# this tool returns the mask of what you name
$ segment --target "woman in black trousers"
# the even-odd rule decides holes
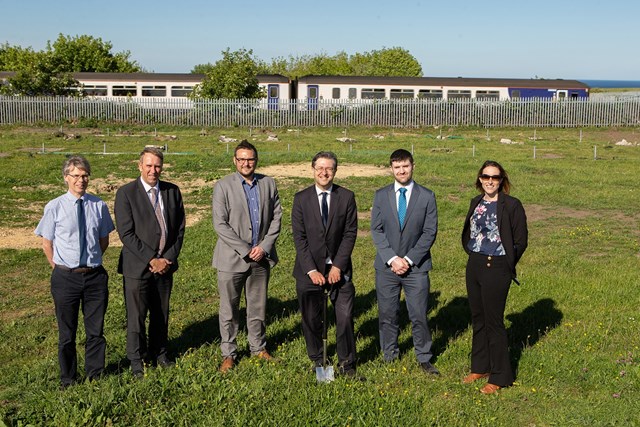
[[[462,244],[469,257],[466,269],[466,285],[471,312],[473,333],[471,359],[471,373],[463,379],[464,384],[487,378],[488,382],[480,391],[485,394],[492,394],[501,388],[512,385],[514,379],[509,354],[507,333],[504,324],[504,313],[508,292],[512,281],[516,281],[516,265],[527,247],[528,234],[525,211],[520,201],[509,195],[510,185],[507,173],[498,162],[487,160],[478,171],[475,186],[482,193],[472,199],[465,221],[462,236]]]

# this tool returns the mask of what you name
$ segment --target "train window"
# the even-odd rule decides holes
[[[167,91],[167,90],[166,86],[142,86],[142,96],[145,97],[166,97]]]
[[[361,92],[361,98],[364,99],[380,99],[385,98],[385,89],[383,88],[363,88]]]
[[[105,85],[84,85],[82,88],[84,95],[89,96],[107,96],[108,92],[107,86]]]
[[[187,97],[193,90],[193,86],[171,86],[171,96],[174,97]]]
[[[414,90],[412,89],[390,89],[390,98],[393,99],[401,99],[414,98]]]
[[[332,98],[335,99],[340,99],[340,92],[341,92],[340,88],[332,88]]]
[[[469,90],[448,90],[447,95],[447,99],[451,100],[460,99],[471,99],[471,91]]]
[[[439,89],[421,89],[418,94],[418,98],[423,99],[442,99],[443,97],[443,91]]]
[[[348,98],[351,99],[356,99],[357,97],[357,89],[355,88],[349,88],[348,93]]]
[[[515,89],[511,91],[511,98],[519,98],[521,97],[521,93],[519,89]]]
[[[498,100],[500,99],[500,95],[499,91],[491,90],[477,90],[476,93],[476,99],[481,100]]]
[[[112,90],[113,94],[113,96],[136,96],[137,94],[137,87],[134,85],[114,85]]]

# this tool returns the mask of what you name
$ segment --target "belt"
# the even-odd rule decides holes
[[[71,268],[61,265],[56,264],[56,268],[58,268],[61,270],[66,271],[72,273],[79,273],[84,274],[92,272],[100,268],[102,266],[90,267],[81,267]]]

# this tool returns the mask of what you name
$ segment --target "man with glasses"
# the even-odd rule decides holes
[[[99,198],[86,192],[91,171],[89,163],[84,157],[72,156],[64,162],[62,172],[68,191],[46,205],[43,216],[34,233],[42,238],[43,251],[52,269],[51,282],[51,291],[54,302],[59,335],[58,350],[61,386],[65,388],[75,383],[77,379],[76,335],[79,309],[82,304],[86,337],[85,352],[85,371],[88,379],[93,380],[100,376],[104,370],[106,342],[103,334],[104,318],[108,303],[108,274],[102,266],[102,257],[109,244],[109,233],[115,229],[106,204]]]
[[[277,263],[276,242],[280,232],[282,209],[275,181],[269,177],[255,173],[258,160],[257,149],[250,143],[243,139],[235,149],[233,162],[237,171],[217,182],[214,188],[212,204],[213,225],[218,237],[213,256],[212,265],[217,269],[218,287],[220,297],[219,320],[223,361],[219,372],[226,373],[235,365],[238,356],[236,339],[239,326],[239,308],[241,293],[245,291],[248,338],[250,353],[260,359],[269,361],[273,359],[266,349],[266,313],[267,293],[270,271]]]
[[[163,169],[163,152],[155,147],[145,147],[140,155],[138,165],[140,177],[124,185],[117,191],[114,208],[118,233],[123,244],[117,271],[123,275],[125,305],[127,316],[127,356],[131,363],[132,374],[137,379],[144,378],[144,360],[161,367],[170,367],[175,364],[168,356],[168,338],[169,304],[173,283],[173,274],[178,268],[178,257],[182,247],[185,229],[185,213],[180,189],[174,184],[159,179]],[[146,321],[149,314],[148,337],[146,333]]]
[[[357,238],[357,210],[354,192],[333,183],[338,164],[337,156],[331,152],[319,152],[314,157],[311,163],[315,184],[297,193],[294,198],[291,218],[296,257],[293,274],[296,279],[296,286],[302,319],[302,326],[309,357],[316,367],[321,367],[323,359],[323,346],[322,342],[324,291],[328,292],[335,310],[336,322],[336,333],[339,373],[351,377],[356,377],[356,348],[354,332],[353,316],[355,289],[352,279],[352,268],[351,255]]]

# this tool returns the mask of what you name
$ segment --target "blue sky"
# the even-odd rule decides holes
[[[217,61],[225,49],[252,49],[258,58],[268,61],[272,58],[324,53],[333,55],[341,51],[351,54],[389,47],[404,47],[421,63],[424,76],[439,76],[640,80],[640,55],[638,55],[640,4],[637,0],[542,0],[534,1],[504,0],[415,0],[409,1],[352,0],[292,1],[222,0],[141,1],[49,0],[2,0],[0,4],[0,42],[41,50],[60,33],[71,36],[87,34],[112,43],[114,52],[126,50],[149,72],[190,72],[194,65]]]

